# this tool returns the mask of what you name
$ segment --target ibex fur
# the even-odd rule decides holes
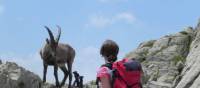
[[[55,40],[52,32],[51,31],[46,25],[45,27],[47,30],[50,37],[50,39],[48,39],[47,37],[45,46],[40,50],[40,55],[43,61],[43,68],[44,66],[43,75],[43,82],[46,82],[47,67],[50,65],[54,66],[54,74],[56,82],[56,86],[59,87],[63,86],[65,83],[65,82],[69,74],[69,84],[68,88],[71,88],[72,76],[72,66],[75,56],[75,51],[71,46],[67,44],[59,43],[59,41],[61,33],[61,29],[58,25],[58,35]],[[60,85],[57,72],[58,71],[58,67],[59,68],[63,71],[64,75],[64,77]],[[67,64],[68,70],[65,65],[67,62]]]

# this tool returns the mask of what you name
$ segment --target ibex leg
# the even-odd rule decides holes
[[[63,65],[59,68],[63,71],[64,75],[64,77],[61,84],[62,87],[65,83],[69,73],[65,65]]]
[[[72,65],[73,64],[69,63],[66,65],[68,66],[69,76],[69,84],[68,88],[71,88],[72,76]]]
[[[48,65],[44,63],[43,64],[43,68],[44,66],[43,73],[43,83],[47,82],[46,81],[46,77]]]
[[[54,74],[56,82],[56,87],[60,87],[60,84],[59,83],[57,71],[58,71],[58,66],[54,66]]]

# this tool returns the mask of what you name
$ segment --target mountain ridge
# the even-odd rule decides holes
[[[199,22],[196,27],[186,27],[184,30],[177,33],[166,35],[156,40],[151,40],[143,42],[134,50],[129,53],[124,57],[129,58],[135,58],[141,62],[144,73],[143,77],[142,78],[142,83],[144,87],[145,88],[196,88],[200,87],[200,46],[199,48],[200,42],[200,22]],[[15,63],[14,62],[10,62],[2,63],[0,59],[0,84],[1,88],[54,88],[56,87],[52,84],[45,83],[44,85],[38,75],[34,73],[24,69],[24,68],[19,66]],[[95,88],[95,83],[96,82],[92,81],[90,82],[85,84],[84,88]],[[65,87],[62,88],[66,88],[66,85]]]

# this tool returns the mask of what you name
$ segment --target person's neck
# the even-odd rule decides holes
[[[109,63],[111,63],[107,60],[109,59],[105,57],[104,59],[106,64]]]
[[[112,63],[106,60],[105,61],[106,65],[108,63]]]

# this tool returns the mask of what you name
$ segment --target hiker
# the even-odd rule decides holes
[[[83,76],[80,76],[78,72],[76,71],[73,72],[75,79],[73,83],[73,87],[76,88],[83,88]]]
[[[79,80],[80,76],[77,71],[75,71],[73,72],[75,79],[73,85],[74,87],[78,87],[80,85],[80,81]]]
[[[119,61],[115,61],[117,60],[117,56],[119,51],[119,47],[118,46],[114,41],[110,40],[106,40],[103,44],[100,50],[100,53],[104,59],[105,63],[105,64],[100,67],[97,73],[97,78],[96,85],[97,83],[97,88],[101,87],[102,88],[142,88],[141,84],[142,70],[141,65],[137,60],[133,58],[134,59],[128,59],[126,58]]]

